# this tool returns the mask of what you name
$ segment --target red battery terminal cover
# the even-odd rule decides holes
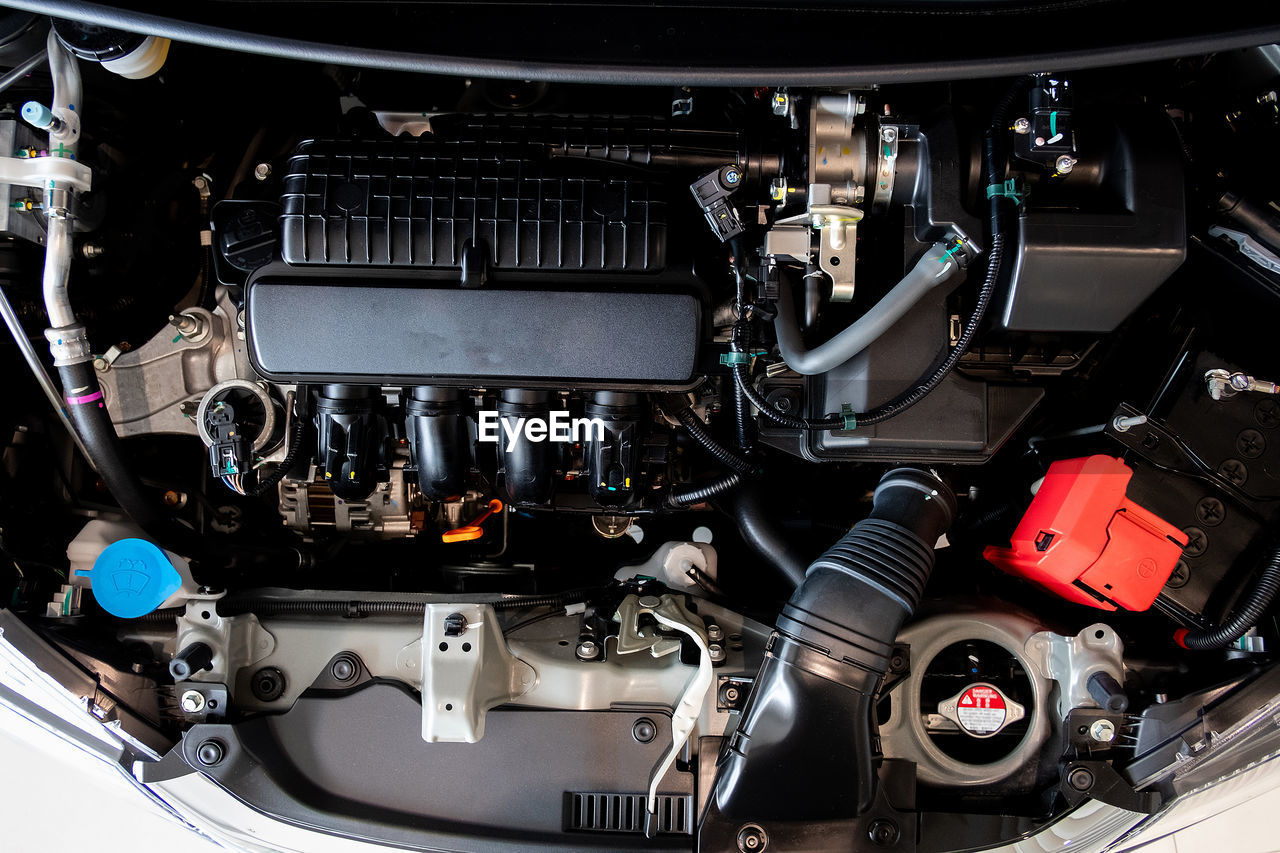
[[[1133,472],[1122,460],[1102,455],[1054,462],[1012,537],[1011,548],[987,546],[983,557],[1003,571],[1029,580],[1070,601],[1103,609],[1148,610],[1172,573],[1188,538],[1177,528],[1126,498],[1126,491]]]

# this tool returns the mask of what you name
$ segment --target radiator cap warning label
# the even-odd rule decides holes
[[[1025,716],[1025,708],[1007,697],[996,686],[985,683],[976,683],[968,686],[957,695],[939,703],[938,714],[956,723],[966,734],[981,738],[992,736]]]

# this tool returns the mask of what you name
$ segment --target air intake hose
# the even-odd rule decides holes
[[[780,615],[739,726],[720,757],[713,802],[720,814],[735,820],[836,820],[856,817],[871,805],[875,786],[871,732],[871,706],[887,669],[898,631],[917,606],[934,564],[934,544],[951,524],[957,510],[953,494],[933,475],[913,468],[888,472],[876,489],[872,512],[814,563]]]

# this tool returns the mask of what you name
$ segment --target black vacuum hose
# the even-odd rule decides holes
[[[806,564],[796,556],[766,511],[759,486],[748,486],[725,495],[721,502],[722,507],[732,516],[742,537],[755,552],[781,574],[793,588],[799,585],[805,580]]]
[[[1184,648],[1191,650],[1205,650],[1225,647],[1242,636],[1259,621],[1280,593],[1280,549],[1276,549],[1268,556],[1255,585],[1224,623],[1219,628],[1191,631],[1184,628],[1175,633],[1175,641]]]

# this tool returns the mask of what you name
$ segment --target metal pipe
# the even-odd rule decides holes
[[[25,332],[17,315],[7,297],[4,288],[0,286],[0,312],[16,343],[38,384],[72,439],[90,465],[96,471],[94,461],[70,421],[62,402],[61,395]]]
[[[0,77],[0,92],[5,90],[47,61],[47,51],[40,51],[25,60]]]

